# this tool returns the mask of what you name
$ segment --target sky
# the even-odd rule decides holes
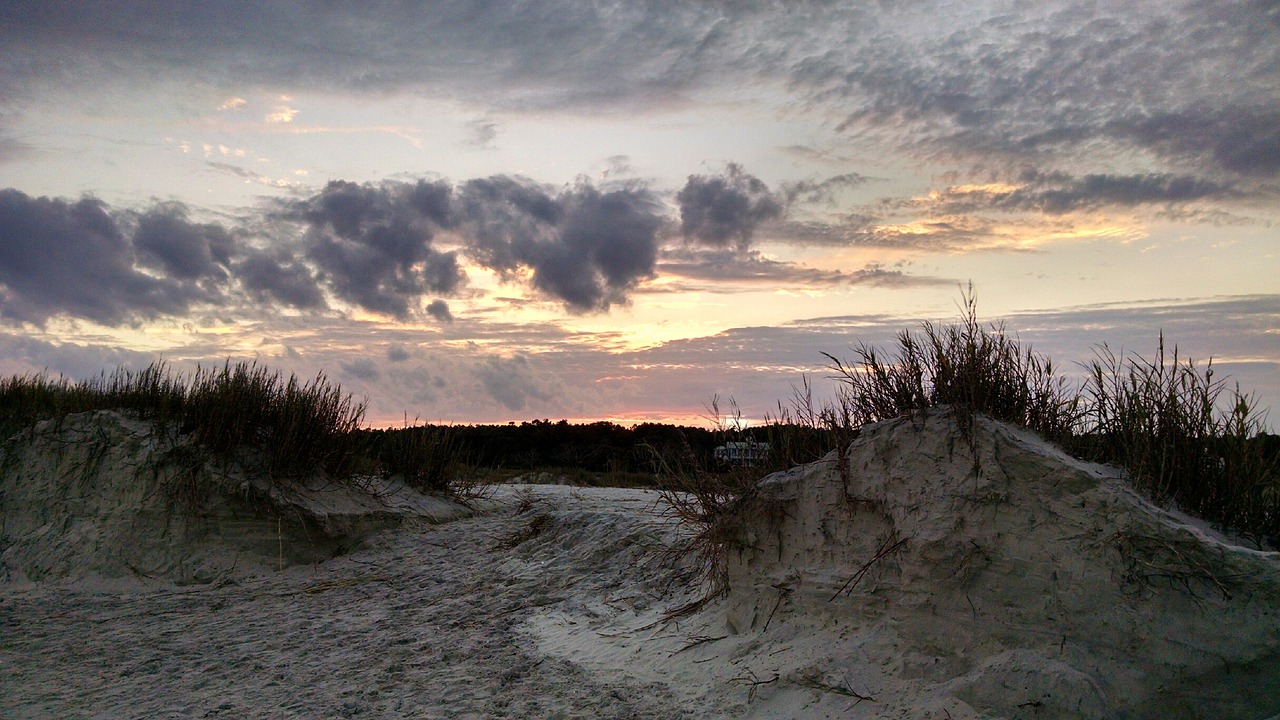
[[[371,426],[419,422],[485,423],[549,419],[707,423],[711,407],[736,407],[749,422],[777,412],[807,380],[820,400],[835,389],[827,354],[851,360],[858,344],[886,346],[900,330],[956,319],[970,285],[982,320],[1002,325],[1073,376],[1100,349],[1151,359],[1160,340],[1254,396],[1262,407],[1280,409],[1280,10],[1275,0],[966,2],[563,1],[379,2],[60,2],[9,0],[0,5],[0,374],[51,373],[81,379],[162,359],[178,372],[247,359],[308,379],[320,374],[367,403]]]

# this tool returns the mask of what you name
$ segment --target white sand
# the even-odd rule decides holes
[[[359,530],[360,547],[322,563],[298,550],[282,572],[271,552],[230,548],[250,535],[204,531],[198,542],[205,558],[221,546],[223,562],[201,561],[216,581],[190,585],[192,563],[172,562],[155,578],[139,577],[102,558],[132,556],[91,541],[110,503],[81,503],[77,520],[19,521],[6,474],[0,598],[0,718],[284,717],[472,718],[691,718],[1268,717],[1280,712],[1280,554],[1245,549],[1178,515],[1158,510],[1135,497],[1111,471],[1071,461],[1027,434],[990,423],[979,435],[981,475],[972,476],[972,459],[945,417],[932,417],[920,429],[894,422],[866,432],[850,451],[850,486],[845,489],[832,459],[768,479],[767,502],[746,529],[756,549],[734,556],[732,595],[689,617],[662,624],[662,614],[694,596],[666,586],[673,573],[656,552],[676,539],[654,492],[538,485],[503,486],[477,515],[439,524],[414,521],[373,533],[347,513],[338,530]],[[79,567],[58,566],[41,553],[50,544],[78,559]],[[906,541],[859,573],[890,539]],[[1200,563],[1210,572],[1172,578],[1164,576]],[[398,512],[421,519],[421,508],[401,498]],[[34,558],[44,570],[37,582],[23,566]],[[165,557],[192,557],[189,547]]]

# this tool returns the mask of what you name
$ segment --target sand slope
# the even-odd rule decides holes
[[[0,452],[0,523],[0,576],[35,579],[87,577],[163,578],[178,582],[208,582],[237,568],[264,565],[276,568],[330,558],[355,546],[370,533],[414,519],[433,522],[455,519],[471,511],[457,504],[371,477],[359,486],[331,482],[321,474],[296,481],[274,482],[254,468],[252,455],[232,463],[213,463],[185,437],[173,437],[152,425],[117,412],[101,411],[71,415],[59,421],[45,421],[11,439]]]
[[[214,581],[190,586],[120,574],[110,543],[67,545],[55,531],[16,536],[8,528],[56,525],[66,512],[6,504],[5,559],[35,557],[42,538],[74,553],[67,570],[46,570],[38,582],[0,582],[0,717],[783,718],[1270,718],[1280,710],[1280,554],[1251,550],[1135,496],[1115,470],[1073,461],[1026,432],[980,420],[975,455],[947,413],[932,413],[915,422],[895,421],[867,428],[846,454],[845,474],[836,457],[766,478],[759,502],[741,527],[746,548],[731,556],[732,593],[693,615],[663,622],[666,612],[696,596],[698,589],[669,586],[679,571],[661,552],[681,539],[654,492],[541,485],[501,486],[480,514],[437,525],[410,523],[370,534],[342,556],[275,569],[268,560],[227,569],[241,536],[203,535],[194,544],[223,559]],[[79,509],[70,491],[57,502]]]
[[[1115,470],[1070,459],[1029,432],[980,418],[973,433],[976,454],[948,411],[935,411],[913,421],[902,419],[868,427],[848,451],[843,475],[836,457],[764,479],[761,499],[741,530],[746,549],[730,554],[730,597],[683,621],[685,642],[628,639],[619,628],[642,628],[650,616],[614,619],[614,629],[597,622],[596,631],[625,638],[604,650],[596,639],[568,631],[573,617],[545,615],[530,622],[548,650],[689,689],[692,701],[748,717],[1263,718],[1280,713],[1280,554],[1243,548],[1187,518],[1154,507],[1134,494]],[[752,702],[737,708],[730,704],[746,693]]]

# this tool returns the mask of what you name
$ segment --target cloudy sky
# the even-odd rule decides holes
[[[55,372],[79,378],[163,358],[179,369],[248,358],[305,377],[321,372],[370,403],[369,421],[503,422],[536,418],[697,421],[712,397],[733,398],[750,419],[776,408],[807,375],[820,395],[830,390],[823,352],[846,356],[857,342],[882,343],[919,321],[955,318],[962,288],[973,282],[980,310],[1074,371],[1099,343],[1150,357],[1159,334],[1280,409],[1280,7],[1274,0],[969,2],[488,1],[452,2],[7,2],[0,5],[0,373]]]

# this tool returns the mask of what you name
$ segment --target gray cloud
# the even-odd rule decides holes
[[[56,377],[60,375],[75,381],[89,380],[118,367],[137,369],[146,367],[156,359],[153,354],[123,348],[94,344],[82,344],[70,342],[52,342],[43,338],[21,335],[0,331],[0,372],[7,374],[35,374],[47,372]]]
[[[179,205],[159,207],[144,216],[141,223],[142,253],[104,203],[89,197],[74,202],[60,199],[33,198],[15,189],[0,190],[0,315],[11,322],[43,324],[52,316],[64,313],[106,324],[119,324],[143,318],[184,313],[197,303],[218,301],[226,268],[218,263],[228,249],[229,239],[203,226],[192,225],[185,220]],[[157,277],[140,271],[138,264],[177,269],[174,275]],[[159,237],[153,231],[159,227],[169,228],[174,235]]]
[[[1030,211],[1057,214],[1111,207],[1131,207],[1154,205],[1170,208],[1202,200],[1227,198],[1236,193],[1231,187],[1211,180],[1185,175],[1157,174],[1119,175],[1109,174],[1090,174],[1078,177],[1059,172],[1042,172],[1027,169],[1018,178],[1018,185],[1009,189],[967,188],[950,188],[926,200],[932,212],[967,213],[989,211],[1023,212]],[[912,200],[899,203],[904,206],[918,203]]]
[[[801,245],[830,246],[858,246],[921,250],[931,252],[962,252],[1005,247],[1004,238],[992,222],[978,215],[959,215],[919,220],[904,226],[891,218],[866,215],[853,215],[832,223],[788,222],[784,232],[790,242]],[[966,205],[966,211],[977,210],[977,204]],[[908,207],[914,202],[904,202]]]
[[[429,9],[383,1],[352,6],[267,6],[242,0],[223,3],[155,3],[142,0],[66,5],[12,0],[0,10],[0,98],[20,113],[22,103],[64,86],[124,86],[138,77],[164,77],[205,88],[286,86],[376,94],[399,90],[468,101],[503,112],[619,109],[633,111],[695,101],[702,93],[766,82],[792,93],[787,106],[826,119],[855,139],[911,152],[920,160],[1064,169],[1123,155],[1155,163],[1152,174],[1192,175],[1236,185],[1241,192],[1261,192],[1280,172],[1280,25],[1275,4],[1266,0],[1144,0],[1123,4],[1070,0],[1035,3],[957,4],[931,0],[897,3],[672,3],[661,0],[614,0],[598,3],[546,0],[517,4],[444,0]],[[714,226],[697,223],[714,242],[728,242]],[[490,125],[484,120],[474,126],[479,141],[489,141]],[[1115,172],[1110,165],[1098,165],[1096,174]],[[817,153],[830,160],[837,147]]]
[[[290,257],[287,252],[272,253],[260,251],[249,251],[245,257],[234,265],[237,276],[250,297],[258,301],[265,301],[299,309],[324,309],[327,305],[318,280],[311,269],[297,259]]]
[[[723,247],[733,244],[743,248],[748,246],[757,227],[765,222],[781,218],[785,206],[763,181],[745,172],[738,164],[730,164],[722,174],[713,176],[691,175],[676,197],[680,208],[681,230],[687,238],[712,247]]]
[[[431,244],[435,226],[449,224],[447,184],[420,181],[415,184],[360,184],[333,180],[316,196],[294,203],[289,211],[308,225],[307,254],[337,296],[372,311],[407,317],[417,299],[426,292],[452,293],[464,280],[454,253],[437,251]]]
[[[427,306],[426,311],[430,316],[441,322],[452,323],[454,318],[447,302],[438,299],[433,301]]]
[[[788,205],[799,203],[833,202],[835,194],[840,190],[859,186],[866,183],[870,178],[856,173],[845,173],[821,180],[803,181],[782,184],[782,192]]]
[[[141,212],[114,210],[93,197],[75,201],[30,197],[15,189],[0,192],[0,315],[11,321],[41,324],[54,315],[64,314],[114,325],[162,315],[181,315],[198,306],[261,312],[265,304],[312,310],[327,309],[326,292],[358,307],[403,318],[421,311],[445,323],[454,319],[443,298],[421,307],[427,295],[453,295],[465,282],[458,251],[512,279],[529,270],[532,289],[576,312],[602,311],[624,301],[638,283],[654,275],[659,229],[666,221],[655,194],[637,184],[597,188],[585,183],[555,193],[521,179],[499,176],[465,183],[457,193],[448,183],[419,181],[366,184],[334,181],[310,198],[270,201],[261,211],[240,217],[236,230],[222,224],[192,222],[186,205],[164,202]],[[440,250],[433,241],[441,229],[451,230],[451,241],[463,249]]]
[[[783,77],[812,110],[839,118],[835,126],[855,140],[872,138],[922,159],[993,168],[1024,165],[1080,171],[1081,163],[1096,163],[1107,172],[1117,155],[1156,163],[1155,174],[1192,174],[1208,180],[1229,183],[1261,200],[1271,196],[1267,182],[1280,174],[1280,23],[1274,3],[1206,0],[1117,4],[1066,1],[1049,3],[953,6],[929,2],[880,5],[873,18],[859,18],[845,6],[804,18],[813,32],[801,43],[782,44],[774,53],[752,53],[761,74]]]
[[[192,222],[187,206],[176,202],[160,203],[142,212],[115,210],[91,196],[77,201],[30,197],[16,190],[0,190],[0,315],[12,322],[42,325],[53,316],[64,315],[116,326],[163,316],[183,316],[203,307],[222,310],[242,308],[247,302],[276,304],[302,309],[322,309],[327,305],[314,273],[283,246],[268,250],[250,245],[235,232],[220,224]]]
[[[1103,127],[1102,133],[1120,138],[1132,140],[1161,154],[1176,159],[1196,160],[1237,174],[1262,178],[1273,178],[1280,174],[1280,113],[1275,104],[1280,95],[1273,87],[1269,103],[1211,108],[1193,107],[1156,114],[1140,115],[1113,120]],[[1270,38],[1272,42],[1280,41],[1280,36]]]
[[[28,143],[3,134],[3,113],[0,113],[0,165],[11,162],[28,159],[34,155],[35,151]]]
[[[202,280],[225,281],[229,276],[229,268],[232,259],[238,252],[237,242],[225,228],[216,224],[190,223],[188,209],[180,203],[165,203],[154,207],[139,216],[133,238],[133,244],[140,256],[143,265],[162,271],[170,277],[180,280]]]
[[[1023,175],[1027,187],[997,199],[996,206],[1020,209],[1036,209],[1051,213],[1060,213],[1106,205],[1131,206],[1150,204],[1178,204],[1230,194],[1230,189],[1219,183],[1194,177],[1163,174],[1122,175],[1092,174],[1077,178],[1060,173],[1047,174],[1032,172]]]
[[[551,396],[534,377],[530,363],[524,355],[518,355],[511,358],[487,358],[475,369],[475,373],[487,394],[509,410],[516,411],[523,410],[530,399],[545,401],[549,400]]]
[[[468,127],[472,136],[468,144],[478,147],[489,147],[498,134],[498,126],[495,122],[484,120],[476,120],[469,123]]]
[[[10,93],[37,80],[94,77],[98,65],[177,74],[208,83],[300,84],[369,93],[410,86],[512,108],[588,107],[669,96],[697,77],[702,58],[718,44],[718,7],[688,4],[614,2],[592,5],[556,0],[517,5],[447,0],[427,8],[380,1],[351,7],[269,6],[241,0],[215,4],[132,1],[78,4],[73,8],[16,0],[5,5],[0,23],[9,51],[0,56],[0,76],[8,76]],[[20,61],[23,55],[48,57],[40,66]]]
[[[404,362],[412,356],[407,349],[401,345],[393,345],[389,347],[388,346],[387,355],[388,360],[394,363]]]
[[[563,302],[572,311],[599,311],[626,300],[626,294],[642,280],[653,276],[657,250],[657,232],[662,223],[661,208],[652,192],[636,184],[602,191],[584,183],[553,195],[551,191],[520,178],[500,176],[466,182],[460,189],[459,206],[471,257],[481,264],[509,276],[522,267],[531,269],[534,289]]]

